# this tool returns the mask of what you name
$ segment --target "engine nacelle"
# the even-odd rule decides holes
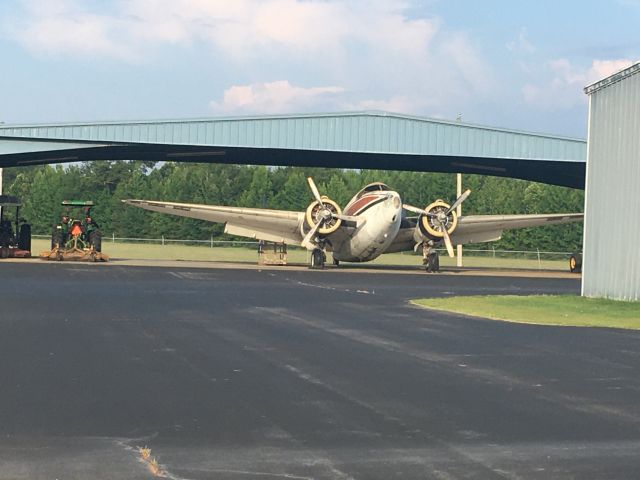
[[[306,225],[309,229],[316,225],[319,222],[323,222],[322,226],[317,230],[320,235],[328,235],[334,232],[340,227],[342,220],[332,216],[332,214],[342,215],[341,207],[334,201],[325,196],[321,196],[322,204],[317,201],[312,202],[307,208],[305,216],[305,221]]]
[[[424,210],[435,216],[421,215],[418,222],[418,228],[422,237],[437,241],[441,240],[444,236],[442,229],[443,224],[450,236],[457,227],[458,218],[455,211],[447,212],[451,206],[442,200],[437,200],[428,205]]]

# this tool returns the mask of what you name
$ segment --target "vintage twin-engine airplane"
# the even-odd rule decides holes
[[[494,241],[500,238],[504,230],[581,221],[584,214],[498,215],[457,216],[456,209],[470,194],[469,189],[450,205],[439,199],[422,209],[403,203],[399,194],[382,183],[373,183],[366,186],[355,195],[342,211],[337,203],[325,196],[321,196],[311,176],[308,181],[314,200],[304,212],[166,202],[129,199],[122,202],[148,210],[221,223],[225,223],[225,233],[278,243],[298,244],[312,251],[310,263],[311,268],[323,268],[326,258],[325,251],[331,251],[336,265],[341,261],[352,262],[369,262],[384,253],[416,250],[422,246],[424,265],[428,271],[439,271],[439,260],[435,247],[444,244],[450,256],[454,256],[453,245]],[[416,215],[407,216],[405,210]]]

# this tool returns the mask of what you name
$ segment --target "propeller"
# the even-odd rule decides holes
[[[446,215],[448,215],[453,211],[467,199],[471,193],[471,189],[468,189],[461,195],[456,200],[450,207],[446,212]]]
[[[302,242],[302,246],[306,248],[310,248],[315,246],[313,240],[318,233],[325,225],[333,220],[354,222],[358,228],[365,223],[365,219],[358,216],[343,215],[340,211],[339,205],[326,197],[321,196],[319,191],[312,177],[307,177],[307,183],[316,202],[308,208],[307,215],[311,215],[309,209],[316,208],[316,203],[319,208],[313,215],[314,218],[308,218],[308,223],[312,224],[312,228],[305,236]],[[334,224],[329,229],[338,227]]]
[[[306,235],[302,241],[301,245],[305,248],[310,248],[314,247],[314,245],[311,241],[316,234],[319,229],[323,225],[324,221],[318,221]]]
[[[411,205],[403,204],[405,210],[432,218],[439,227],[442,233],[445,246],[450,257],[454,257],[454,251],[450,236],[446,224],[448,216],[469,197],[471,190],[467,189],[464,193],[457,198],[451,206],[446,210],[433,213]]]
[[[406,204],[403,203],[403,208],[408,211],[433,218],[437,218],[439,214],[429,212],[421,208]],[[471,189],[467,189],[461,196],[457,198],[453,204],[443,213],[447,216],[461,204],[466,200],[471,193]]]
[[[444,240],[447,251],[449,255],[449,257],[453,258],[455,256],[453,246],[448,232],[444,224],[441,224],[443,235],[444,233]]]
[[[317,202],[323,207],[324,205],[318,189],[312,177],[307,177],[307,181],[314,197]]]

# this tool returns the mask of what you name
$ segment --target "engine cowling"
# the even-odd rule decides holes
[[[321,196],[322,204],[316,200],[314,201],[307,207],[305,217],[305,222],[308,228],[313,228],[318,222],[322,222],[322,226],[318,230],[319,235],[328,235],[334,232],[340,227],[342,220],[334,217],[333,214],[341,215],[342,213],[340,206],[336,202],[325,196]]]
[[[451,206],[442,200],[437,200],[429,205],[423,210],[433,215],[421,215],[418,222],[418,228],[423,236],[433,240],[441,240],[444,236],[443,225],[450,236],[456,228],[458,221],[458,217],[454,209],[447,214]]]

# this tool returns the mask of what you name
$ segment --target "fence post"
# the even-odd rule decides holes
[[[213,248],[213,237],[211,234],[210,241],[210,248]]]
[[[115,233],[112,233],[112,243],[115,243]]]
[[[541,261],[539,248],[537,248],[537,252],[538,264],[539,269],[541,269]]]
[[[166,245],[165,244],[165,239],[163,234],[161,237],[162,242],[162,246]]]

